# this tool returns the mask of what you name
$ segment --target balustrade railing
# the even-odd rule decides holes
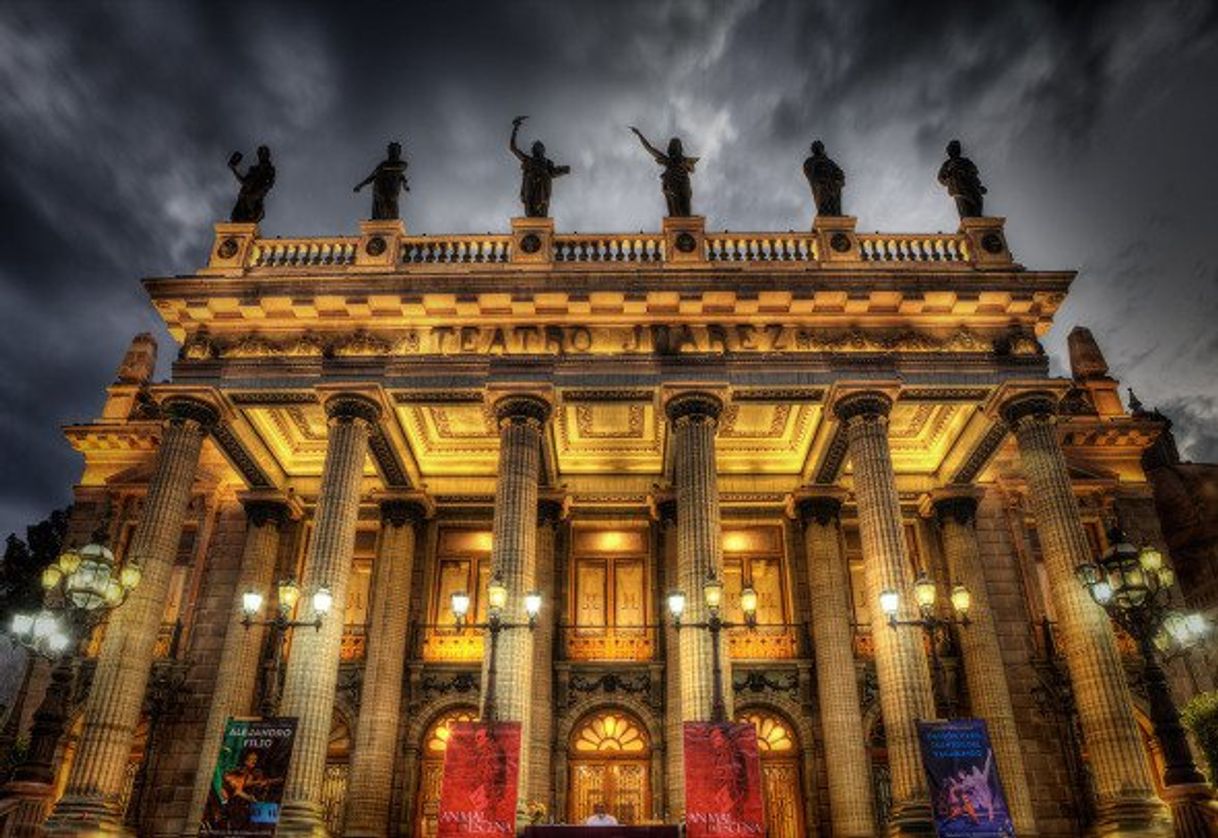
[[[570,660],[587,661],[621,660],[634,661],[648,660],[653,656],[655,645],[654,629],[650,626],[621,626],[599,627],[561,626],[565,656]]]
[[[257,268],[346,266],[354,263],[358,238],[315,239],[303,238],[299,239],[256,239],[249,253],[248,266]]]
[[[804,233],[770,234],[764,233],[740,233],[725,232],[717,234],[708,233],[705,238],[705,255],[708,262],[813,262],[820,259],[815,235]]]
[[[638,234],[640,235],[561,235],[554,238],[553,261],[567,263],[597,263],[620,262],[655,263],[664,261],[664,243],[659,235]]]
[[[506,235],[487,235],[480,236],[431,237],[427,236],[407,237],[401,240],[401,261],[406,264],[482,264],[505,263],[510,261],[512,238]]]
[[[955,234],[923,235],[889,235],[877,234],[859,234],[858,239],[861,260],[868,262],[936,262],[956,263],[969,261],[966,240],[963,236]]]
[[[345,661],[363,660],[366,655],[366,632],[364,624],[345,624],[340,647],[340,660]]]

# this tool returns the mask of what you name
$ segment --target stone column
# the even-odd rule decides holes
[[[879,607],[880,592],[890,589],[901,593],[901,619],[915,619],[911,590],[912,578],[902,526],[902,518],[888,440],[888,416],[893,400],[881,391],[856,391],[841,396],[833,409],[846,428],[862,542],[867,601],[870,606],[881,707],[887,738],[893,798],[888,827],[891,835],[934,834],[928,792],[925,782],[915,721],[935,718],[933,697],[922,632],[916,627],[890,627]]]
[[[338,672],[346,596],[352,560],[362,480],[371,426],[379,419],[380,409],[374,401],[360,395],[332,395],[325,403],[329,428],[322,482],[315,513],[315,525],[302,571],[300,618],[307,620],[313,617],[310,599],[316,590],[327,587],[333,596],[333,607],[319,629],[297,628],[292,636],[279,715],[298,718],[297,733],[286,782],[278,836],[325,836],[321,794]]]
[[[500,578],[507,589],[507,604],[501,617],[506,623],[527,623],[523,597],[535,586],[539,481],[543,430],[550,414],[550,405],[541,397],[530,395],[507,395],[495,403],[500,439],[490,576]],[[517,721],[521,723],[521,749],[518,811],[522,811],[529,788],[530,723],[534,668],[532,631],[513,629],[499,633],[495,673],[490,672],[491,636],[487,636],[483,663],[482,682],[484,686],[482,716],[483,720]],[[493,676],[494,713],[488,706],[492,691],[489,687]]]
[[[683,712],[681,697],[680,639],[678,631],[671,626],[671,618],[667,605],[667,589],[657,591],[659,621],[662,625],[665,655],[664,687],[665,691],[665,775],[667,779],[667,809],[670,821],[680,821],[684,813]],[[678,566],[677,508],[675,499],[665,498],[656,503],[661,552],[660,557],[663,562],[665,585],[675,588],[679,579]]]
[[[1164,806],[1156,796],[1132,707],[1131,696],[1109,619],[1079,583],[1074,572],[1079,564],[1093,560],[1055,428],[1056,397],[1048,392],[1024,392],[1009,399],[1001,408],[1002,416],[1015,433],[1058,622],[1058,637],[1065,655],[1093,777],[1097,800],[1098,836],[1169,835],[1172,829]]]
[[[870,761],[866,746],[854,656],[854,633],[847,561],[842,548],[839,517],[842,501],[840,491],[829,490],[819,494],[800,498],[797,506],[805,527],[805,548],[810,581],[812,636],[816,665],[818,694],[828,782],[831,834],[845,838],[866,838],[873,835],[875,826]]]
[[[155,643],[204,437],[219,418],[216,409],[202,401],[180,397],[167,400],[163,405],[166,421],[140,520],[128,548],[125,559],[139,563],[143,577],[125,604],[113,612],[105,634],[85,710],[85,723],[64,796],[56,806],[47,825],[49,835],[79,832],[121,832],[122,813],[117,806],[153,660]]]
[[[265,632],[264,627],[253,625],[247,628],[240,624],[244,616],[242,601],[245,591],[254,590],[267,596],[273,585],[282,525],[290,518],[290,509],[284,501],[255,497],[244,499],[247,527],[239,574],[231,607],[198,758],[190,807],[183,835],[197,835],[212,779],[226,723],[230,717],[250,714],[254,707],[253,696],[258,674],[258,662]]]
[[[1017,833],[1022,836],[1036,835],[1037,831],[1020,741],[995,622],[989,603],[986,579],[982,569],[975,522],[979,491],[967,486],[956,486],[932,493],[933,506],[940,528],[944,553],[952,580],[965,584],[971,595],[968,625],[958,631],[972,714],[986,721],[1008,803]]]
[[[400,719],[403,675],[407,648],[410,591],[416,540],[416,527],[425,519],[428,510],[419,498],[392,498],[381,501],[382,528],[370,589],[370,607],[363,681],[347,797],[345,835],[351,838],[383,838],[389,834],[389,816],[393,785],[393,761]]]
[[[715,441],[718,419],[723,407],[722,401],[712,393],[692,391],[678,394],[669,400],[666,409],[673,431],[675,485],[677,505],[678,561],[677,583],[686,596],[685,623],[704,622],[709,616],[703,597],[703,585],[711,573],[722,580],[722,546]],[[679,634],[682,721],[708,721],[712,719],[713,702],[712,641],[710,632],[698,629],[684,629]],[[719,634],[723,695],[728,718],[732,716],[732,690],[726,631]]]
[[[553,678],[554,643],[557,619],[562,610],[556,594],[555,571],[557,531],[564,513],[563,506],[559,500],[547,498],[539,501],[536,548],[536,563],[534,585],[543,595],[543,607],[533,638],[532,703],[530,723],[528,792],[524,802],[539,800],[552,811],[555,804],[551,794],[553,783],[553,717],[554,713]]]

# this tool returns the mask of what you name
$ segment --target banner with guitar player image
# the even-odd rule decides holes
[[[765,830],[760,761],[756,730],[753,724],[684,722],[684,758],[687,838],[708,838],[712,836],[764,836]]]
[[[522,725],[518,722],[456,722],[451,726],[445,754],[438,820],[437,838],[512,838],[516,833],[517,788]]]
[[[231,836],[250,836],[273,835],[278,824],[280,808],[297,726],[297,718],[280,718],[245,720],[230,718],[227,722],[200,828],[200,835]]]
[[[938,838],[1013,838],[1015,832],[1003,791],[984,719],[967,718],[944,721],[917,721],[923,763],[933,806]]]

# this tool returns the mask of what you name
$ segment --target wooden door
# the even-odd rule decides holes
[[[650,794],[649,761],[621,759],[593,760],[572,760],[570,771],[569,818],[571,823],[580,824],[593,813],[596,802],[604,803],[608,811],[622,824],[636,824],[647,820]]]

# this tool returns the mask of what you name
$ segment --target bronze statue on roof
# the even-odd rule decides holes
[[[631,126],[630,130],[636,134],[643,146],[664,169],[661,175],[662,189],[667,205],[667,214],[672,217],[687,217],[692,215],[692,189],[690,176],[694,171],[699,158],[685,156],[681,139],[673,136],[669,141],[666,153],[655,148],[636,127]]]
[[[844,171],[826,154],[823,142],[817,139],[811,145],[811,155],[804,161],[803,170],[812,191],[818,216],[842,216],[841,194],[845,181]]]
[[[538,140],[531,145],[531,154],[526,154],[517,147],[517,138],[519,127],[529,117],[519,116],[512,121],[513,127],[509,142],[509,150],[520,160],[522,173],[520,196],[526,217],[548,217],[553,178],[571,173],[570,167],[565,165],[557,165],[545,156],[545,145]]]
[[[265,215],[264,200],[275,182],[275,169],[271,162],[270,149],[265,145],[260,145],[257,150],[258,161],[249,167],[243,175],[238,167],[244,157],[238,151],[233,152],[228,161],[228,166],[240,184],[239,194],[230,215],[230,220],[235,223],[259,223]]]
[[[390,142],[387,147],[387,158],[378,164],[370,175],[354,187],[354,192],[358,192],[369,183],[373,184],[372,220],[399,219],[399,198],[402,190],[410,191],[405,173],[409,163],[403,158],[401,145],[397,142]]]
[[[938,174],[938,180],[955,200],[961,219],[983,216],[983,197],[987,191],[980,181],[978,169],[969,158],[963,157],[960,141],[953,139],[946,147],[948,158],[942,165]]]

